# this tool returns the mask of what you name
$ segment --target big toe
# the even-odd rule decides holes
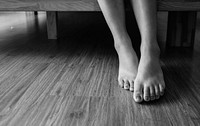
[[[134,92],[133,96],[135,101],[138,102],[142,102],[143,100],[142,89],[142,85],[138,84],[140,85],[135,84],[134,87]]]

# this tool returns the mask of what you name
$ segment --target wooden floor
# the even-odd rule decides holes
[[[51,41],[46,39],[45,15],[42,13],[35,17],[30,11],[29,13],[0,14],[0,114],[0,125],[3,126],[67,126],[159,126],[200,126],[200,41],[198,37],[196,40],[195,49],[193,53],[187,50],[171,51],[161,58],[162,68],[165,74],[166,88],[165,95],[159,100],[154,102],[138,104],[133,101],[132,93],[122,89],[118,86],[117,82],[118,62],[117,55],[113,47],[113,41],[103,19],[101,14],[88,13],[70,13],[65,15],[66,20],[61,20],[59,32],[61,36],[58,49],[55,41]],[[199,26],[196,33],[199,34]],[[79,20],[73,20],[79,18]]]

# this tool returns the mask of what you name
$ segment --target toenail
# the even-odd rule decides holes
[[[131,86],[130,91],[134,91],[134,90]]]
[[[146,101],[149,101],[149,99],[150,101],[149,96],[147,96],[145,97]]]
[[[141,100],[141,96],[137,96],[136,99],[140,101]]]
[[[127,85],[126,84],[125,89],[129,89],[129,86]]]
[[[155,96],[151,96],[151,100],[154,100],[155,98]]]
[[[156,95],[156,99],[159,99],[160,96],[158,95]]]

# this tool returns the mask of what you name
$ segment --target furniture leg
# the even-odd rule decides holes
[[[48,39],[57,39],[58,35],[57,37],[57,12],[51,11],[47,11],[47,27]]]

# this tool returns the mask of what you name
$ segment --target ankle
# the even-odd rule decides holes
[[[151,43],[142,43],[140,49],[141,52],[141,56],[146,55],[144,56],[148,55],[151,59],[151,57],[154,58],[152,57],[157,58],[161,57],[160,56],[160,49],[157,43],[157,40],[155,43],[155,41]]]
[[[115,49],[120,49],[122,47],[130,47],[131,46],[132,48],[132,43],[130,38],[127,34],[127,36],[115,37],[114,38],[114,45]]]

